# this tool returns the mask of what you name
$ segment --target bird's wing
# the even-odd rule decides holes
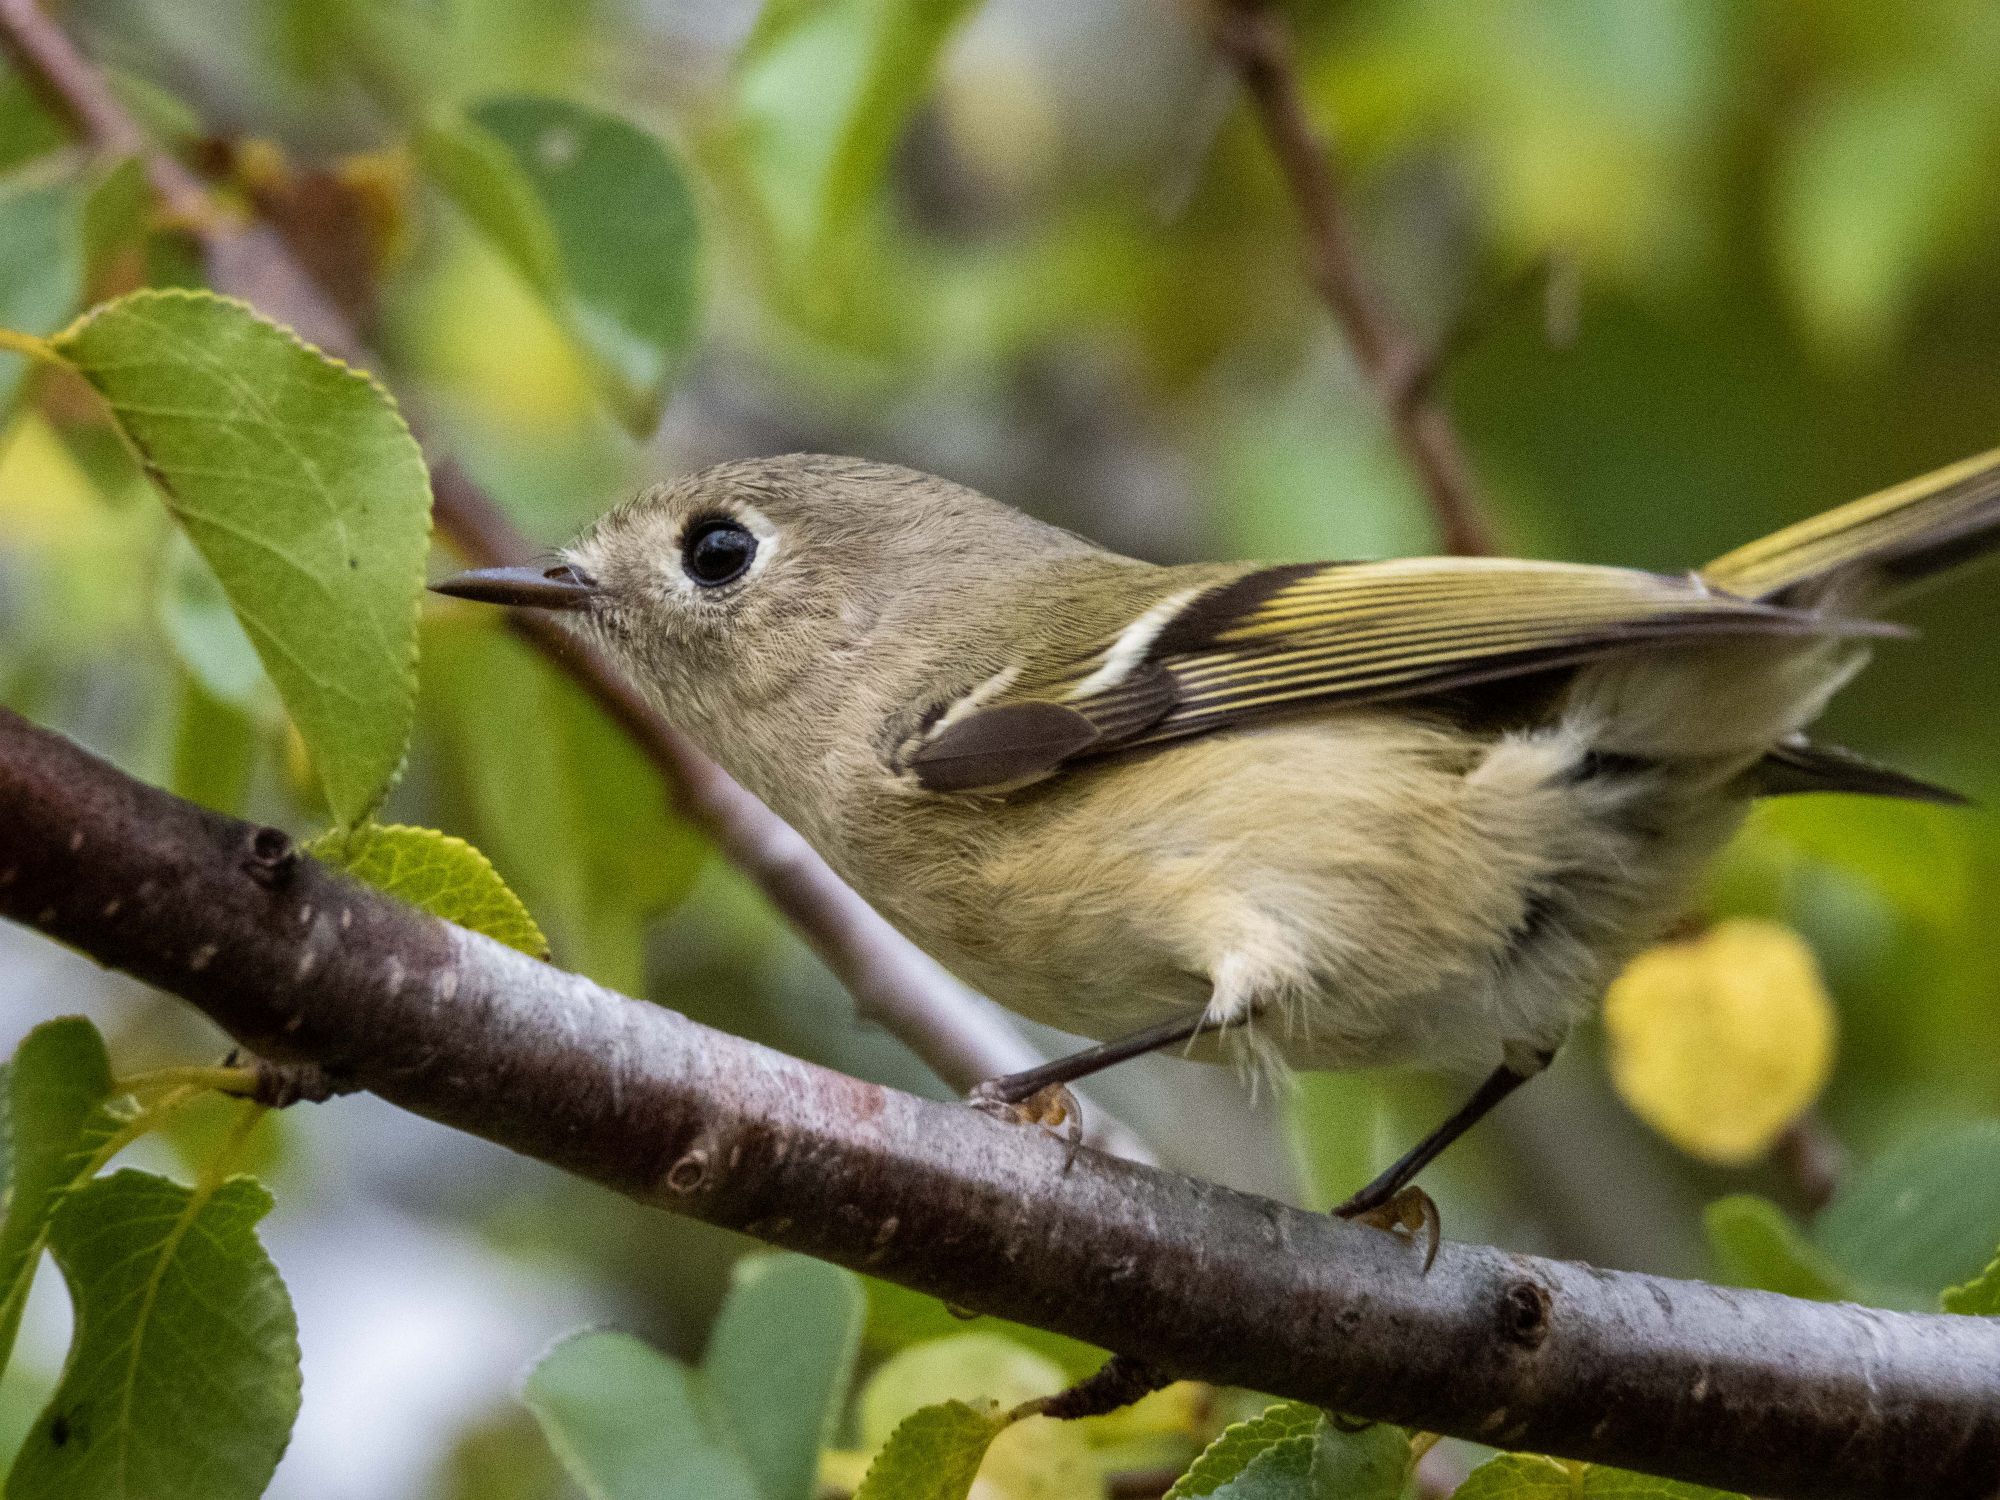
[[[1636,646],[1735,635],[1893,633],[1893,628],[1756,602],[1721,591],[1699,578],[1596,566],[1494,559],[1444,558],[1270,567],[1167,596],[1092,650],[1062,661],[1026,661],[940,708],[897,754],[898,765],[928,791],[1005,791],[1091,757],[1240,725],[1280,713],[1415,697],[1587,660]]]

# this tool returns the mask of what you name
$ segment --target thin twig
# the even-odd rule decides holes
[[[1447,1243],[1429,1273],[1400,1237],[1083,1150],[1069,1164],[1060,1141],[826,1070],[624,997],[298,858],[276,879],[253,859],[263,831],[137,781],[66,740],[0,709],[0,913],[187,1000],[263,1057],[320,1064],[344,1083],[664,1208],[877,1275],[957,1305],[1089,1340],[1171,1375],[1260,1390],[1368,1419],[1777,1497],[1990,1500],[2000,1465],[2000,1321],[1806,1301]]]
[[[1268,0],[1214,0],[1216,43],[1239,77],[1255,109],[1257,119],[1303,222],[1308,277],[1342,328],[1360,370],[1376,392],[1396,438],[1420,480],[1437,521],[1442,547],[1453,554],[1482,555],[1494,552],[1494,539],[1465,452],[1451,419],[1433,391],[1435,363],[1421,344],[1402,328],[1362,262],[1355,228],[1331,157],[1315,129],[1299,88],[1289,28]]]
[[[958,1089],[1033,1066],[1043,1059],[992,1007],[913,946],[846,885],[809,844],[662,718],[600,655],[584,648],[544,616],[522,615],[513,620],[520,632],[602,706],[659,769],[681,814],[711,838],[725,858],[745,872],[849,990],[860,1014],[899,1038],[947,1083]],[[354,327],[326,297],[268,225],[242,225],[217,212],[203,186],[178,161],[152,143],[65,32],[31,0],[0,0],[0,46],[51,104],[95,148],[109,155],[141,157],[162,203],[201,248],[212,283],[289,326],[327,352],[367,369],[379,366]],[[526,561],[536,550],[506,515],[412,418],[430,459],[436,525],[448,544],[467,561],[484,567]],[[1152,1158],[1137,1135],[1098,1106],[1089,1112],[1090,1136],[1103,1148],[1144,1161]]]

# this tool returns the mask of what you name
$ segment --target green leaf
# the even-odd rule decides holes
[[[681,1366],[622,1332],[585,1332],[560,1343],[531,1371],[521,1395],[571,1477],[591,1500],[762,1500],[746,1460],[705,1419],[695,1377]]]
[[[246,710],[253,708],[265,691],[266,677],[254,646],[234,613],[224,589],[183,532],[171,530],[159,571],[158,617],[163,632],[179,660],[212,697]]]
[[[1970,126],[1961,101],[1924,73],[1876,81],[1835,97],[1802,117],[1791,151],[1782,160],[1774,192],[1779,264],[1811,330],[1845,351],[1871,353],[1895,334],[1923,280],[1961,248],[1964,236],[1984,222],[1993,199],[1988,132]]]
[[[1284,1105],[1286,1131],[1308,1205],[1326,1207],[1337,1204],[1374,1175],[1377,1122],[1380,1111],[1380,1087],[1375,1080],[1354,1074],[1305,1073],[1287,1090]]]
[[[1501,1454],[1476,1468],[1454,1493],[1453,1500],[1576,1500],[1581,1491],[1579,1481],[1571,1475],[1573,1467],[1556,1460],[1536,1455],[1520,1454]]]
[[[504,147],[551,233],[555,255],[552,288],[536,288],[556,295],[553,309],[587,355],[618,416],[637,437],[649,436],[657,425],[673,377],[694,338],[698,300],[699,225],[692,194],[679,164],[656,136],[612,115],[556,99],[513,94],[474,104],[469,118]]]
[[[183,670],[178,675],[178,696],[169,787],[177,795],[218,811],[240,813],[255,765],[258,742],[257,724],[237,705],[212,695],[198,677]]]
[[[1056,1393],[1070,1382],[1060,1367],[995,1333],[975,1332],[915,1345],[884,1363],[867,1382],[858,1404],[858,1429],[863,1449],[879,1447],[911,1414],[942,1399],[972,1402],[991,1400],[1010,1410],[1026,1401]]]
[[[671,815],[658,771],[583,692],[493,620],[469,614],[439,614],[426,623],[421,667],[425,702],[444,738],[471,813],[470,833],[544,923],[565,963],[628,993],[642,988],[641,920],[676,903],[691,886],[706,849],[689,827]]]
[[[68,164],[60,157],[0,178],[0,327],[35,335],[49,333],[74,316],[84,293],[83,215],[86,192],[71,172],[55,173],[50,169]],[[28,363],[23,354],[0,349],[0,418],[9,410]]]
[[[136,155],[124,158],[104,170],[93,184],[83,211],[82,230],[88,283],[94,285],[110,273],[119,256],[129,249],[141,249],[152,223],[154,199],[142,159]]]
[[[1812,1239],[1826,1255],[1872,1292],[1913,1305],[1929,1305],[1940,1290],[1979,1275],[2000,1242],[2000,1120],[1932,1128],[1902,1141],[1855,1172],[1814,1222]]]
[[[506,262],[545,301],[556,306],[563,298],[561,254],[554,230],[534,190],[505,144],[471,121],[440,118],[425,125],[414,141],[421,165]]]
[[[1313,1475],[1314,1441],[1309,1438],[1293,1438],[1277,1443],[1257,1453],[1238,1475],[1211,1493],[1211,1500],[1317,1500],[1321,1493],[1315,1484]]]
[[[46,1022],[28,1033],[0,1076],[0,1118],[5,1127],[6,1214],[0,1222],[0,1371],[7,1365],[25,1302],[54,1214],[64,1195],[91,1172],[96,1155],[122,1124],[113,1106],[113,1083],[103,1043],[95,1028],[83,1018],[69,1017]]]
[[[1455,1492],[1452,1500],[1745,1500],[1742,1496],[1697,1485],[1653,1477],[1606,1467],[1567,1462],[1529,1454],[1502,1454],[1479,1466]]]
[[[866,1340],[871,1350],[893,1353],[914,1344],[962,1335],[968,1331],[965,1319],[954,1314],[943,1301],[872,1277],[864,1279],[868,1305]],[[1078,1340],[997,1318],[982,1318],[973,1326],[979,1332],[996,1333],[1058,1365],[1068,1379],[1075,1382],[1095,1372],[1108,1358],[1104,1350]]]
[[[1009,1423],[998,1405],[989,1401],[977,1406],[953,1399],[922,1408],[902,1420],[876,1455],[854,1496],[854,1500],[963,1500],[969,1493],[990,1444]]]
[[[1357,1431],[1345,1431],[1333,1422],[1323,1419],[1317,1431],[1311,1467],[1312,1494],[1330,1500],[1399,1500],[1414,1464],[1409,1432],[1399,1427],[1382,1423],[1371,1424]]]
[[[1261,1482],[1275,1482],[1302,1461],[1302,1472],[1310,1473],[1315,1439],[1324,1414],[1311,1406],[1290,1402],[1273,1405],[1254,1418],[1231,1425],[1216,1437],[1168,1492],[1164,1500],[1188,1500],[1229,1493],[1225,1488],[1242,1476],[1264,1455],[1288,1443],[1296,1445],[1267,1463]]]
[[[220,582],[314,758],[336,822],[351,826],[377,807],[401,767],[413,712],[416,612],[430,523],[428,480],[420,452],[388,394],[373,380],[328,358],[237,302],[202,293],[145,290],[101,306],[54,340],[57,350],[101,392],[179,521]]]
[[[1969,1282],[1948,1288],[1941,1294],[1942,1311],[1957,1314],[1991,1316],[2000,1315],[2000,1255],[1996,1255],[1981,1274]]]
[[[841,1268],[796,1255],[753,1255],[735,1263],[732,1289],[715,1324],[703,1366],[703,1377],[722,1419],[730,1426],[764,1500],[812,1500],[819,1450],[832,1445],[853,1374],[866,1307],[858,1276]]]
[[[272,1204],[267,1190],[249,1177],[234,1177],[212,1188],[193,1189],[129,1169],[91,1182],[65,1199],[54,1220],[50,1242],[76,1308],[76,1333],[61,1381],[26,1441],[7,1482],[7,1500],[253,1500],[263,1492],[286,1444],[300,1401],[299,1356],[295,1321],[285,1289],[253,1230]]]
[[[902,130],[929,88],[933,70],[955,28],[974,8],[973,0],[769,0],[740,56],[735,77],[738,137],[771,214],[786,216],[777,229],[794,248],[808,252],[848,229],[881,179]]]
[[[348,831],[333,830],[310,842],[305,849],[314,857],[423,910],[539,958],[549,957],[547,942],[525,905],[500,877],[486,856],[466,841],[432,829],[399,825],[366,824]]]
[[[50,113],[41,96],[19,73],[0,59],[0,171],[9,171],[32,159],[57,150],[68,141],[68,133],[58,119]]]
[[[1736,1194],[1710,1203],[1704,1213],[1705,1230],[1723,1282],[1816,1300],[1852,1300],[1857,1293],[1842,1271],[1809,1242],[1783,1210],[1769,1200],[1753,1194]]]

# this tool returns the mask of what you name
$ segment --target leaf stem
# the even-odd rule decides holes
[[[42,363],[59,366],[65,363],[50,341],[24,332],[0,326],[0,349],[17,353]]]
[[[141,1072],[118,1081],[119,1091],[136,1095],[165,1089],[190,1088],[200,1091],[209,1090],[234,1095],[248,1095],[256,1088],[257,1070],[247,1066],[212,1065],[171,1067]]]

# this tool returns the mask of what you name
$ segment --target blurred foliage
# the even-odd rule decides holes
[[[144,123],[299,248],[384,355],[379,373],[538,539],[552,544],[636,485],[710,460],[794,448],[860,452],[948,474],[1150,558],[1373,556],[1429,546],[1429,517],[1304,279],[1292,212],[1189,7],[1144,0],[603,0],[559,9],[517,0],[75,0],[61,9]],[[1310,105],[1343,152],[1367,253],[1405,317],[1428,336],[1467,326],[1442,384],[1509,546],[1533,554],[1682,569],[1786,520],[1995,443],[2000,427],[2000,13],[1984,0],[1593,3],[1589,0],[1357,0],[1296,7]],[[0,699],[196,799],[305,834],[365,811],[410,749],[382,816],[472,840],[536,918],[560,964],[872,1076],[940,1089],[893,1047],[851,1025],[833,985],[672,813],[656,773],[580,693],[486,618],[432,604],[421,621],[413,724],[356,747],[309,709],[254,630],[229,560],[172,524],[103,404],[71,373],[0,349]],[[1620,1227],[1631,1264],[1813,1294],[1991,1312],[2000,1050],[1989,1046],[2000,968],[1984,922],[2000,901],[2000,820],[1990,813],[1803,797],[1761,807],[1710,882],[1699,916],[1803,939],[1839,1021],[1820,1113],[1855,1162],[1820,1214],[1764,1149],[1821,1085],[1795,1028],[1825,1021],[1816,987],[1745,987],[1737,958],[1665,988],[1702,1003],[1651,1007],[1712,1065],[1700,1094],[1671,1066],[1630,1096],[1699,1162],[1619,1116],[1599,1054],[1634,1063],[1615,1033],[1598,1034],[1432,1174],[1455,1234],[1565,1251]],[[46,337],[106,298],[200,281],[185,235],[151,209],[132,163],[86,162],[19,79],[0,73],[0,327]],[[665,1348],[603,1344],[657,1387],[700,1376],[735,1243],[532,1179],[514,1193],[442,1169],[410,1197],[503,1262],[574,1267]],[[1833,735],[1997,803],[1992,573],[1938,591],[1834,710]],[[1004,1399],[1004,1365],[1042,1393],[1092,1366],[1092,1351],[870,1285],[856,1394],[827,1397],[821,1477],[851,1487],[894,1429],[947,1399]],[[1455,1101],[1433,1079],[1307,1078],[1280,1104],[1299,1198],[1341,1197]],[[1068,1439],[1034,1419],[994,1439],[987,1493],[1032,1496],[1047,1474],[1184,1467],[1235,1411],[1230,1395],[1178,1389],[1135,1430]],[[554,1471],[518,1455],[522,1429],[479,1411],[437,1493],[557,1494]],[[1184,1166],[1244,1162],[1275,1106],[1207,1107],[1166,1088],[1158,1135]],[[140,1000],[78,978],[79,994],[33,994],[36,1017],[100,1001],[121,1014],[114,1053],[196,1043]],[[1624,1493],[1616,1476],[1512,1457],[1481,1468],[1464,1494]],[[1575,275],[1578,336],[1554,348],[1522,269],[1553,254]],[[303,1118],[262,1146],[283,1191],[307,1195],[317,1123]],[[1311,1483],[1317,1418],[1274,1444],[1264,1474]],[[227,1132],[168,1122],[197,1175]],[[48,1394],[8,1385],[0,1428],[18,1437]],[[1579,1154],[1617,1151],[1618,1191],[1594,1191]],[[329,622],[286,644],[347,654],[352,630]],[[274,488],[258,485],[252,522],[284,532]],[[414,590],[413,533],[380,554]],[[1538,1108],[1566,1150],[1529,1156]],[[397,686],[356,657],[330,667]]]

